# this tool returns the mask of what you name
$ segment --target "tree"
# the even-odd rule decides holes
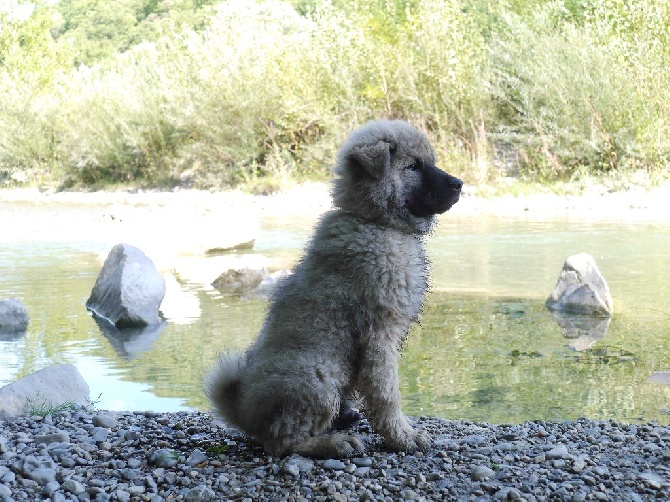
[[[30,13],[30,6],[24,4],[19,12],[27,15],[18,15],[16,10],[11,10],[0,12],[0,72],[22,79],[29,79],[43,86],[51,82],[57,70],[71,67],[71,52],[66,45],[56,45],[51,30],[58,22],[59,16],[55,9],[41,0],[36,4]]]

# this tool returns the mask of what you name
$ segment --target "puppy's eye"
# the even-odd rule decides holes
[[[414,171],[420,171],[421,169],[421,163],[419,162],[415,162],[409,165],[404,168],[405,170]]]

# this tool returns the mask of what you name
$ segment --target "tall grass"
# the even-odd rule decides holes
[[[301,15],[288,4],[275,1],[227,0],[220,4],[203,32],[176,32],[156,43],[145,43],[94,67],[56,74],[49,85],[27,81],[27,76],[0,72],[0,178],[7,182],[56,182],[62,187],[125,183],[164,186],[179,184],[216,187],[261,182],[271,188],[291,179],[326,176],[337,146],[352,127],[368,119],[379,117],[406,118],[428,133],[436,145],[443,167],[475,184],[518,171],[528,177],[567,178],[577,172],[665,168],[670,152],[668,133],[670,106],[665,98],[670,80],[670,43],[664,27],[670,22],[670,2],[645,0],[631,4],[605,0],[593,0],[578,8],[559,1],[547,1],[532,9],[519,9],[516,1],[484,9],[481,1],[431,0],[405,3],[389,0],[376,10],[368,7],[378,2],[357,2],[357,9],[327,2],[301,2]]]

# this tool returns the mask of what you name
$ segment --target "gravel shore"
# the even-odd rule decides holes
[[[103,412],[79,409],[0,422],[0,501],[40,500],[61,501],[119,501],[310,500],[339,501],[362,500],[606,500],[629,501],[670,499],[670,427],[651,424],[623,424],[583,419],[564,423],[530,422],[513,425],[495,425],[422,417],[415,419],[416,426],[429,430],[435,441],[428,451],[411,455],[385,452],[380,437],[373,433],[365,419],[355,427],[367,443],[368,451],[349,459],[314,460],[295,455],[284,458],[271,458],[256,444],[204,413]]]

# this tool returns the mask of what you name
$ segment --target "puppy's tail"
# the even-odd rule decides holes
[[[205,392],[216,411],[224,420],[228,425],[235,426],[239,426],[240,422],[239,417],[239,398],[241,383],[241,373],[246,363],[246,359],[242,354],[236,353],[229,353],[219,357],[217,362],[205,380]]]

